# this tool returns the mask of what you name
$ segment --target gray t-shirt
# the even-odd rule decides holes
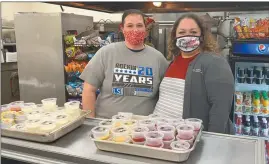
[[[153,112],[158,98],[159,85],[163,77],[168,66],[168,62],[160,52],[149,46],[145,46],[145,49],[139,52],[134,52],[127,48],[124,42],[116,42],[118,43],[113,43],[106,46],[97,51],[95,55],[88,64],[82,73],[80,77],[82,79],[86,82],[100,89],[100,93],[95,104],[96,117],[100,117],[109,118],[115,115],[119,112],[131,112],[138,115],[147,115]]]

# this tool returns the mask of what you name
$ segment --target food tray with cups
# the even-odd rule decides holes
[[[63,136],[81,125],[82,125],[85,119],[89,112],[81,110],[78,105],[73,105],[80,103],[75,101],[65,103],[65,107],[59,107],[55,104],[57,100],[54,98],[52,99],[44,99],[41,104],[19,102],[15,102],[5,105],[1,105],[1,134],[2,136],[15,138],[33,141],[42,142],[52,142]]]
[[[100,121],[98,126],[95,127],[91,130],[90,137],[94,142],[96,146],[99,150],[114,152],[145,157],[165,160],[169,161],[180,162],[186,161],[189,157],[190,153],[195,149],[196,145],[199,141],[202,133],[203,128],[202,121],[198,119],[188,119],[184,120],[180,119],[174,119],[160,118],[156,117],[156,114],[148,116],[144,116],[134,115],[131,117],[127,118],[119,114],[117,116],[113,116],[113,119],[105,119]]]

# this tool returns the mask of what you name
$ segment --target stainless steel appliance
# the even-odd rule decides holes
[[[15,15],[15,29],[17,45],[19,78],[20,92],[20,99],[26,102],[40,103],[41,99],[50,97],[54,97],[58,99],[58,105],[61,106],[66,102],[65,75],[64,70],[64,56],[63,35],[66,34],[67,30],[77,30],[78,33],[85,31],[87,27],[93,25],[93,17],[89,16],[85,16],[66,13],[20,13]]]

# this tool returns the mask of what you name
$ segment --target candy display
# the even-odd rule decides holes
[[[265,18],[256,19],[248,17],[236,17],[234,20],[234,24],[233,26],[236,33],[238,39],[260,39],[269,38],[269,17]]]
[[[80,96],[82,95],[83,87],[83,83],[81,82],[70,82],[66,85],[66,89],[69,95],[73,97]]]
[[[264,116],[269,114],[269,110],[268,101],[269,101],[268,96],[268,92],[264,91],[265,90],[260,91],[256,90],[251,91],[253,92],[235,92],[235,112],[238,113],[245,114],[264,115]]]
[[[92,133],[92,137],[97,140],[106,140],[111,142],[120,143],[126,143],[140,145],[157,148],[166,149],[171,149],[179,151],[181,150],[172,148],[172,143],[184,143],[183,146],[187,147],[184,150],[190,149],[194,144],[197,135],[195,135],[195,130],[200,130],[203,122],[199,119],[193,118],[185,119],[176,119],[164,118],[155,114],[152,114],[147,117],[140,118],[135,116],[131,113],[125,113],[119,112],[118,114],[113,116],[112,119],[106,119],[101,121],[98,126],[94,127],[91,131]],[[157,126],[158,120],[162,123]]]
[[[63,107],[57,107],[57,98],[49,98],[41,100],[42,104],[28,103],[17,102],[13,102],[9,104],[1,106],[2,110],[1,111],[1,128],[5,129],[9,129],[28,132],[34,133],[38,133],[40,132],[44,133],[48,133],[67,124],[72,121],[80,115],[80,111],[79,106],[80,102],[74,101],[76,102],[69,102]],[[15,104],[16,106],[16,110],[14,110]],[[20,108],[18,108],[18,103]]]

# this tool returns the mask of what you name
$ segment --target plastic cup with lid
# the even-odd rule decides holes
[[[195,138],[193,135],[192,138],[188,139],[183,139],[179,137],[181,136],[177,135],[176,138],[178,141],[186,141],[187,142],[192,146],[194,142]]]
[[[169,119],[163,118],[158,118],[160,119],[156,119],[156,125],[157,127],[161,125],[165,125],[166,123],[166,125],[169,124],[170,124],[170,123]]]
[[[169,141],[173,139],[175,135],[175,127],[171,125],[165,124],[158,126],[158,128],[157,128],[159,132],[162,132],[164,134],[163,141]]]
[[[201,127],[202,123],[202,120],[201,119],[193,118],[189,118],[185,120],[186,124],[189,124],[194,126],[194,130],[197,131],[199,131]]]
[[[147,127],[143,126],[137,126],[133,128],[131,132],[132,140],[134,144],[144,145],[145,141],[145,133],[150,131],[149,130]]]
[[[170,140],[163,140],[164,145],[163,148],[167,149],[171,149],[171,146],[170,146],[172,142],[176,141],[175,140],[175,137],[174,137]]]
[[[25,103],[21,106],[21,110],[26,113],[32,112],[33,110],[37,108],[36,104],[34,103]]]
[[[147,127],[150,131],[155,131],[156,129],[156,121],[155,120],[145,119],[146,120],[141,120],[139,121],[139,125]]]
[[[182,139],[191,139],[193,137],[194,133],[194,127],[192,125],[186,124],[182,124],[178,126],[177,125],[177,129],[176,127],[178,134],[178,136]]]
[[[120,127],[115,127],[111,129],[112,136],[112,140],[115,142],[128,142],[130,141],[129,132],[128,128],[124,126],[118,126]]]
[[[148,117],[150,118],[148,119],[153,119],[154,120],[162,118],[162,116],[160,114],[154,113],[152,115],[151,113]]]
[[[163,140],[164,134],[158,131],[152,131],[145,133],[146,142],[145,143],[146,146],[155,147],[163,147]]]
[[[41,100],[41,101],[43,105],[44,110],[48,112],[51,111],[55,111],[57,107],[57,98],[49,98],[45,99]]]
[[[63,105],[65,106],[66,113],[73,117],[76,117],[80,115],[81,109],[79,108],[80,104],[80,101],[69,101],[71,102],[67,102]]]
[[[99,121],[99,126],[110,128],[112,128],[112,119],[106,119],[108,120],[104,120],[100,122]]]
[[[105,127],[97,126],[98,127],[94,127],[91,131],[94,138],[98,140],[105,140],[109,139],[110,136],[109,131],[110,131],[109,128]]]
[[[185,124],[185,120],[183,119],[172,119],[168,121],[170,121],[170,125],[171,124],[175,127],[179,126],[177,125]]]
[[[112,126],[115,127],[122,126],[124,121],[129,119],[128,118],[128,117],[121,115],[116,115],[112,116]]]
[[[175,141],[170,144],[170,145],[172,149],[172,150],[179,151],[187,151],[191,147],[189,143],[185,141]]]
[[[14,101],[16,102],[11,102],[9,105],[11,111],[21,111],[21,107],[23,106],[24,102],[25,101]]]

